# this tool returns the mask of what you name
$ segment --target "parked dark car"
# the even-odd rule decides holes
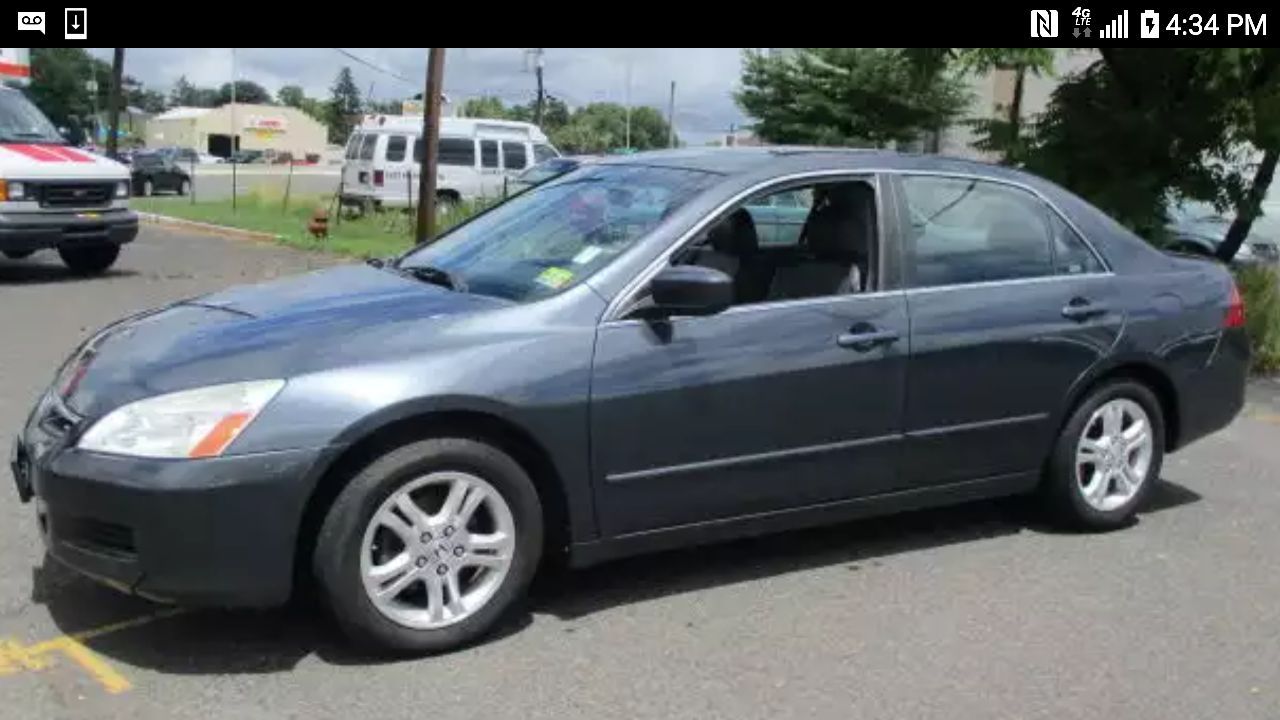
[[[1166,228],[1168,249],[1184,253],[1214,256],[1224,239],[1233,221],[1220,213],[1210,205],[1202,203],[1190,203],[1170,207],[1170,222]],[[1264,215],[1255,220],[1249,233],[1233,258],[1233,262],[1239,265],[1272,265],[1280,263],[1280,247],[1274,235],[1280,227],[1273,218]]]
[[[1094,531],[1125,526],[1157,484],[1164,456],[1228,424],[1242,408],[1248,353],[1241,297],[1221,264],[1162,253],[1068,191],[1020,171],[964,161],[876,152],[704,148],[605,159],[523,193],[395,260],[348,266],[193,298],[125,319],[97,333],[71,355],[31,414],[13,451],[18,493],[35,504],[49,554],[75,569],[144,596],[192,604],[273,605],[286,601],[298,578],[313,577],[339,624],[357,640],[403,651],[441,651],[477,639],[520,599],[541,559],[562,553],[577,567],[635,553],[975,499],[1036,492],[1061,523]],[[749,207],[793,206],[809,206],[802,230],[761,244]]]
[[[264,152],[260,150],[239,150],[234,152],[229,158],[225,161],[229,163],[246,164],[262,163],[267,161]]]
[[[149,196],[159,191],[175,192],[180,195],[185,195],[190,191],[191,179],[187,170],[170,155],[162,153],[139,153],[134,156],[131,166],[131,172],[134,195]]]

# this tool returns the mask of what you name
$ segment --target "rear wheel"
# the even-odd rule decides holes
[[[17,260],[26,258],[30,256],[34,253],[34,250],[6,250],[2,252],[6,258]]]
[[[485,634],[523,595],[539,561],[543,532],[541,506],[531,479],[513,459],[492,445],[466,438],[442,438],[421,441],[395,449],[370,464],[339,494],[321,527],[312,566],[337,621],[354,641],[388,650],[416,653],[449,651]]]
[[[119,254],[120,246],[111,244],[101,244],[59,248],[58,252],[64,263],[75,273],[84,275],[101,273],[113,265]]]
[[[185,196],[189,194],[190,190],[190,181],[187,179],[182,179],[179,184],[177,191],[178,195]]]
[[[142,182],[141,194],[148,197],[153,195],[154,189],[154,183],[149,179],[147,179]]]
[[[1055,447],[1044,486],[1044,493],[1051,511],[1066,524],[1083,529],[1105,530],[1123,526],[1130,521],[1159,478],[1164,452],[1164,421],[1158,400],[1146,385],[1130,380],[1115,380],[1098,387],[1079,404],[1064,427]]]

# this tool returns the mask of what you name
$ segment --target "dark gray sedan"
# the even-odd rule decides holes
[[[69,358],[23,428],[12,457],[18,493],[34,504],[50,555],[82,572],[144,597],[194,604],[269,605],[285,602],[299,579],[313,578],[339,623],[357,640],[404,652],[441,651],[475,640],[520,599],[541,560],[555,554],[583,566],[623,555],[980,498],[1035,492],[1062,523],[1085,529],[1112,529],[1128,523],[1158,481],[1164,455],[1228,424],[1242,407],[1248,355],[1242,304],[1227,270],[1213,262],[1162,254],[1068,191],[1014,170],[955,160],[874,152],[762,149],[667,151],[603,160],[528,191],[394,261],[352,266],[202,296],[125,319],[93,336]],[[799,230],[764,241],[751,207],[802,208]]]

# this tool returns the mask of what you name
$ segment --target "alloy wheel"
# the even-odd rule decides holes
[[[1151,419],[1139,403],[1126,398],[1116,398],[1105,403],[1094,411],[1085,426],[1077,445],[1075,468],[1077,485],[1083,499],[1094,509],[1105,512],[1113,511],[1129,503],[1147,480],[1154,452]]]

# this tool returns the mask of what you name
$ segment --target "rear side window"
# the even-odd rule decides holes
[[[540,163],[550,159],[558,157],[558,153],[549,145],[540,143],[533,146],[534,163]]]
[[[921,176],[906,176],[902,182],[910,222],[905,258],[908,282],[914,287],[940,286],[1047,276],[1055,273],[1049,209],[1032,193],[1002,184],[970,179]]]
[[[517,142],[503,141],[502,145],[503,163],[505,168],[509,170],[520,170],[525,168],[527,163],[527,154],[525,144]]]
[[[498,142],[495,140],[480,140],[481,154],[481,166],[485,168],[495,168],[499,167],[498,149]]]
[[[475,141],[468,138],[441,138],[438,147],[438,162],[442,165],[447,165],[471,167],[475,166]]]
[[[374,156],[378,135],[374,134],[369,134],[364,136],[358,156],[360,160],[372,160]]]
[[[407,140],[405,136],[397,135],[393,136],[389,136],[385,153],[385,159],[389,162],[400,162],[404,160],[406,154]]]
[[[1055,269],[1057,274],[1080,274],[1104,272],[1104,267],[1096,255],[1064,220],[1054,212],[1050,212],[1050,225],[1054,240],[1054,251]]]

